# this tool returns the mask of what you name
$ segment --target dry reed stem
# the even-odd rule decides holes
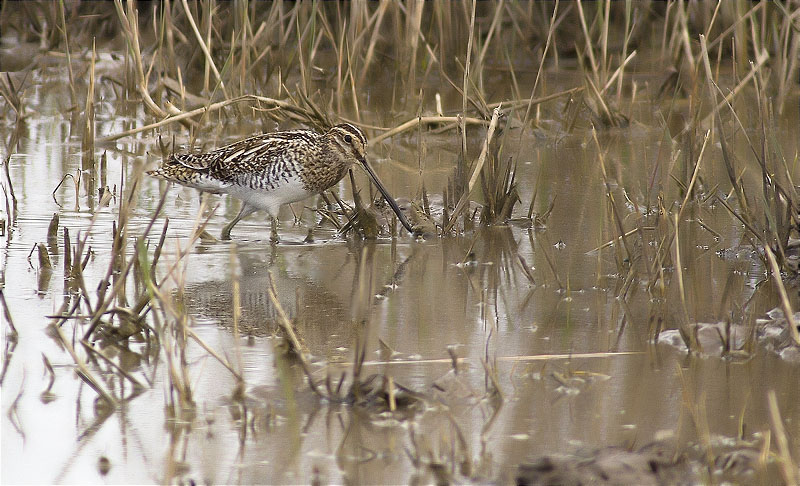
[[[5,100],[15,113],[17,120],[19,120],[25,117],[23,101],[21,97],[23,80],[20,84],[19,88],[16,87],[12,78],[9,72],[5,72],[5,76],[0,75],[0,97],[4,98]]]
[[[601,33],[600,44],[601,50],[601,79],[605,79],[607,76],[609,67],[608,46],[608,32],[611,0],[604,0],[603,17],[600,22],[601,24]]]
[[[174,274],[178,266],[190,252],[183,252],[179,246],[176,251],[176,260],[168,270],[166,275],[159,284],[150,278],[150,273],[144,273],[149,296],[136,305],[139,312],[152,299],[160,302],[165,315],[169,313],[182,324],[181,330],[224,366],[240,382],[244,382],[244,377],[223,357],[214,350],[186,324],[185,316],[175,311],[170,303],[170,299],[161,291],[161,287],[165,284],[168,278],[172,278],[178,285],[182,284]],[[195,222],[191,237],[185,247],[190,248],[199,237],[200,231],[208,223],[208,219],[213,215],[213,211],[203,223],[198,218]],[[170,365],[170,374],[175,375],[173,379],[177,379],[177,375],[172,368],[171,355],[171,345],[167,345],[167,354]],[[205,201],[202,202],[200,215],[205,208]]]
[[[105,355],[103,351],[92,346],[92,344],[83,339],[80,341],[84,348],[100,357],[104,361],[106,362],[132,383],[137,390],[146,389],[146,386],[120,366],[111,358]]]
[[[226,99],[229,98],[224,83],[218,70],[214,62],[208,47],[203,39],[202,35],[199,31],[188,5],[187,0],[182,0],[182,4],[188,21],[191,27],[197,41],[205,57],[207,63],[213,72]],[[246,46],[242,46],[242,50],[246,48]]]
[[[674,239],[673,244],[675,251],[675,270],[678,282],[678,288],[681,304],[681,308],[683,312],[683,321],[679,324],[682,338],[683,337],[690,352],[696,351],[698,346],[695,336],[690,325],[683,275],[682,261],[680,252],[679,225],[678,214],[673,214],[674,234]]]
[[[614,223],[617,230],[617,239],[621,241],[629,262],[633,262],[633,254],[628,246],[627,241],[624,237],[625,233],[622,221],[622,217],[619,213],[607,174],[605,159],[600,143],[597,137],[597,131],[593,127],[592,132],[592,136],[598,151],[598,156],[606,194],[609,201],[609,205]],[[587,80],[591,84],[591,80],[587,76]],[[618,265],[620,264],[618,259]]]
[[[319,388],[313,378],[310,363],[308,359],[306,348],[297,337],[292,323],[282,306],[275,290],[274,281],[271,271],[268,271],[270,285],[267,292],[279,316],[278,325],[285,333],[291,349],[299,361],[302,369],[308,380],[309,386],[314,393],[321,397],[331,400],[337,400],[333,393],[326,394]],[[336,393],[338,396],[338,388]],[[339,386],[342,386],[340,381]]]
[[[531,110],[533,106],[533,99],[540,80],[544,62],[547,56],[555,29],[555,25],[559,4],[559,0],[556,0],[550,22],[544,48],[542,54],[539,64],[529,100],[524,117],[522,122],[523,126],[526,125]],[[520,140],[523,134],[522,131],[520,131]],[[538,124],[538,117],[537,115],[536,123]],[[520,150],[522,144],[519,144]]]
[[[52,323],[51,327],[54,331],[60,342],[71,356],[77,367],[76,373],[112,407],[117,407],[117,402],[110,393],[108,393],[97,379],[91,373],[83,359],[78,356],[70,342],[61,330],[60,326]]]
[[[95,72],[96,50],[95,42],[93,38],[92,47],[92,53],[91,57],[86,102],[84,115],[85,119],[84,132],[82,142],[82,148],[84,161],[82,164],[85,169],[94,162],[95,124],[95,109],[94,105],[95,91]]]
[[[590,254],[604,249],[610,247],[614,245],[616,241],[620,241],[622,238],[626,238],[633,235],[642,230],[654,231],[658,228],[654,227],[637,227],[627,232],[620,236],[608,241],[602,245],[586,252],[586,254]]]
[[[644,355],[646,352],[630,351],[628,352],[606,352],[563,354],[531,355],[509,356],[499,356],[492,358],[499,362],[528,362],[561,360],[582,359],[611,358],[629,356]],[[448,365],[458,365],[476,361],[480,362],[484,358],[452,357],[447,358],[411,360],[407,359],[403,360],[379,361],[364,361],[362,366],[413,365],[437,364]],[[353,366],[354,362],[329,362],[328,365],[333,366],[349,367]]]
[[[207,352],[231,372],[231,374],[239,381],[243,383],[244,379],[240,372],[235,369],[224,357],[219,354],[200,337],[195,332],[192,328],[185,324],[181,329],[191,338]]]
[[[615,72],[612,76],[612,78],[616,78],[618,73],[620,81],[617,85],[617,106],[621,105],[624,74],[624,67],[627,63],[629,58],[636,53],[633,51],[629,57],[628,50],[632,32],[631,23],[631,1],[629,0],[625,2],[624,27],[624,37],[622,49],[621,58],[625,59],[622,64]],[[608,82],[606,86],[610,86],[611,82]],[[604,87],[603,92],[608,88]]]
[[[778,448],[779,465],[782,476],[787,486],[798,486],[797,466],[794,462],[792,457],[786,432],[777,402],[776,394],[774,390],[768,391],[768,403],[770,419],[775,436]]]
[[[800,14],[800,10],[793,13],[788,12],[784,6],[777,2],[776,4],[784,14],[784,20],[781,26],[782,48],[779,58],[779,83],[777,93],[778,114],[782,115],[785,102],[796,75],[797,69],[798,49],[800,49],[800,37],[794,32],[793,21]],[[791,38],[791,46],[788,45]]]
[[[364,84],[368,68],[371,64],[375,51],[375,47],[381,33],[381,26],[386,12],[391,3],[391,0],[381,0],[374,16],[375,20],[374,26],[372,32],[372,36],[364,59],[363,66],[359,79],[359,84]]]
[[[477,63],[476,63],[479,69],[480,76],[479,78],[481,89],[483,89],[483,81],[484,63],[487,52],[500,23],[501,15],[504,8],[504,0],[500,0],[496,5],[493,17],[490,26],[483,42],[483,46],[478,56]]]
[[[3,314],[5,321],[9,326],[11,331],[9,336],[14,339],[18,336],[18,332],[15,326],[8,307],[4,294],[4,289],[0,286],[0,304],[3,308]]]
[[[600,91],[600,94],[604,94],[611,86],[618,77],[621,79],[625,68],[630,61],[637,55],[637,51],[635,50],[630,53],[620,65],[612,74],[611,76]]]
[[[237,97],[218,102],[212,103],[210,105],[169,117],[158,122],[125,131],[97,139],[99,143],[109,142],[145,131],[154,129],[190,118],[196,116],[219,110],[229,105],[245,101],[253,101],[284,110],[297,115],[306,115],[308,111],[291,103],[271,98],[255,95],[243,95]]]
[[[706,115],[699,123],[699,126],[706,126],[713,117],[718,115],[720,109],[727,104],[733,112],[731,102],[757,74],[770,58],[768,51],[764,50],[756,52],[756,64],[751,64],[751,68],[749,71],[734,88],[717,103],[717,93],[723,94],[722,90],[713,79],[710,64],[708,53],[709,48],[704,37],[701,33],[700,37],[702,61],[706,73],[706,77],[716,105],[711,112]],[[681,134],[685,134],[690,129],[691,125],[689,125],[682,130]]]
[[[10,173],[10,160],[15,151],[17,145],[19,141],[22,115],[20,115],[18,111],[16,125],[12,133],[6,149],[7,152],[3,162],[3,166],[5,179],[4,183],[0,185],[4,189],[6,212],[8,220],[6,223],[8,228],[8,232],[10,232],[18,205]],[[6,193],[6,185],[8,188],[8,193]],[[9,195],[11,196],[9,204]]]
[[[797,325],[787,292],[782,280],[779,266],[772,251],[768,245],[764,245],[764,250],[770,265],[772,278],[778,290],[781,301],[781,306],[789,328],[790,334],[795,344],[800,346],[800,332],[798,332]]]
[[[241,375],[243,375],[244,369],[240,345],[240,339],[239,322],[242,313],[241,306],[241,294],[240,290],[241,270],[239,266],[239,261],[237,257],[237,246],[234,241],[230,247],[229,263],[230,267],[233,302],[232,303],[233,336],[237,365]]]
[[[133,57],[133,61],[137,79],[136,88],[144,103],[147,108],[160,117],[166,117],[167,113],[160,107],[155,102],[149,94],[147,76],[144,71],[143,62],[139,40],[138,12],[135,8],[132,1],[127,3],[127,15],[125,12],[120,0],[114,0],[115,7],[128,45],[128,49]]]
[[[701,445],[705,453],[708,468],[712,468],[714,464],[714,455],[712,447],[711,436],[708,420],[705,392],[702,390],[698,398],[690,388],[692,384],[685,374],[679,363],[676,363],[675,366],[682,385],[682,396],[684,405],[688,411]]]
[[[75,87],[75,79],[72,68],[71,55],[69,47],[69,37],[68,35],[65,17],[65,9],[64,0],[59,0],[59,10],[61,23],[60,27],[64,40],[68,71],[71,102],[74,106],[77,102],[77,97]]]
[[[418,56],[419,42],[422,36],[421,26],[425,2],[419,1],[406,3],[405,45],[407,51],[411,51],[407,55],[407,86],[411,87],[416,86],[417,56]]]
[[[576,4],[578,8],[578,13],[586,47],[585,51],[588,56],[592,73],[595,78],[595,84],[600,84],[601,80],[599,76],[599,69],[594,54],[593,43],[590,34],[588,30],[586,21],[581,0],[577,0]]]
[[[769,3],[762,2],[758,2],[746,13],[742,15],[737,15],[734,22],[722,32],[712,41],[708,45],[708,50],[713,49],[716,45],[720,43],[731,33],[738,28],[741,23],[747,21],[755,13],[759,10],[765,7]],[[711,23],[710,23],[705,36],[706,38],[710,31]],[[722,4],[726,2],[718,2]],[[780,5],[776,3],[773,5]]]
[[[698,177],[702,159],[711,133],[711,131],[707,129],[700,152],[697,158],[692,176],[689,185],[686,189],[684,198],[681,204],[677,217],[679,221],[692,193],[693,189]]]
[[[462,152],[465,157],[466,155],[467,140],[466,137],[466,125],[464,119],[466,116],[466,112],[468,100],[468,91],[470,70],[475,21],[476,7],[476,0],[472,0],[471,14],[466,56],[466,61],[464,67],[464,71],[462,91],[462,107],[460,124],[462,139]]]
[[[481,152],[479,156],[465,192],[463,194],[457,204],[452,214],[450,222],[443,232],[445,234],[449,233],[453,226],[456,222],[461,213],[468,204],[471,191],[472,191],[483,168],[494,133],[497,127],[500,114],[500,108],[499,106],[493,110],[492,118],[490,122]]]
[[[267,290],[271,301],[272,302],[279,317],[278,322],[279,327],[283,330],[288,340],[292,350],[303,363],[304,367],[308,368],[308,362],[306,356],[307,352],[304,345],[300,341],[294,331],[293,325],[287,314],[280,303],[277,294],[274,283],[274,279],[271,271],[268,271],[270,285]]]
[[[423,117],[416,117],[396,127],[391,129],[384,133],[369,140],[369,145],[374,145],[399,134],[415,128],[421,125],[425,125],[447,123],[458,123],[462,121],[466,124],[477,125],[486,125],[487,121],[482,119],[456,116],[425,116]]]

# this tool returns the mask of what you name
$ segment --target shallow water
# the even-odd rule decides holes
[[[26,96],[31,111],[9,165],[19,210],[11,233],[3,236],[2,266],[5,298],[20,336],[16,344],[5,338],[6,357],[2,390],[2,483],[141,483],[169,481],[223,483],[293,483],[300,482],[403,483],[433,480],[434,474],[476,482],[512,480],[518,464],[541,455],[614,445],[639,446],[668,437],[681,452],[710,437],[715,448],[742,438],[757,444],[771,428],[766,395],[773,390],[795,453],[800,439],[800,366],[762,348],[745,361],[711,355],[689,356],[680,349],[652,342],[652,311],[670,328],[676,327],[682,311],[674,282],[660,304],[647,294],[647,270],[641,269],[625,298],[617,297],[626,277],[617,273],[613,249],[594,251],[613,237],[597,147],[589,129],[507,130],[505,150],[516,158],[521,202],[514,214],[523,217],[541,176],[535,209],[541,214],[555,200],[546,228],[533,229],[523,224],[498,225],[447,238],[403,236],[367,241],[338,236],[330,226],[314,230],[314,243],[302,243],[315,216],[300,203],[292,208],[303,217],[297,224],[288,208],[282,211],[279,245],[271,245],[264,215],[259,213],[236,226],[232,242],[195,242],[183,268],[184,289],[180,295],[195,334],[244,373],[247,400],[234,401],[235,376],[192,340],[185,348],[195,408],[174,417],[167,412],[170,382],[164,357],[140,339],[107,350],[120,365],[147,386],[137,394],[114,370],[94,361],[89,366],[123,402],[110,411],[75,373],[74,361],[46,331],[68,294],[63,273],[63,232],[48,275],[29,254],[36,243],[45,241],[53,213],[72,236],[88,232],[92,252],[84,273],[89,293],[105,275],[111,255],[112,225],[138,174],[157,163],[156,133],[147,133],[107,146],[107,173],[83,172],[82,177],[96,177],[95,187],[75,189],[75,178],[61,179],[82,170],[79,131],[63,109],[63,90],[43,77],[36,78]],[[687,210],[680,227],[688,312],[694,322],[717,322],[746,304],[750,320],[779,304],[776,292],[764,280],[764,271],[725,208],[704,206]],[[326,402],[311,392],[300,371],[276,351],[277,315],[268,295],[271,272],[279,298],[313,357],[313,374],[319,379],[350,370],[357,337],[366,334],[365,376],[379,372],[419,394],[421,405],[397,414]],[[599,142],[624,222],[632,224],[644,211],[654,164],[669,162],[663,130],[643,102],[632,106],[637,122],[629,128],[601,133]],[[371,148],[370,159],[387,185],[400,200],[419,199],[423,179],[436,211],[460,143],[455,131],[425,135],[425,158],[421,177],[416,135],[407,135]],[[189,241],[202,206],[195,190],[173,187],[149,237],[154,245],[166,216],[170,222],[161,265],[173,263]],[[131,238],[144,232],[165,184],[145,177],[136,191],[128,230]],[[101,89],[97,134],[113,134],[139,122],[140,113],[119,118],[125,104]],[[238,202],[213,195],[207,207],[218,206],[206,229],[215,236],[237,210]],[[201,143],[212,146],[259,128],[248,125],[211,132]],[[704,189],[723,181],[718,147],[711,147]],[[232,272],[240,279],[241,316],[234,327]],[[83,336],[87,319],[67,320],[60,328],[68,336]],[[94,190],[106,184],[116,192],[108,207],[100,207]],[[49,382],[42,355],[56,371],[51,395],[42,396]],[[668,175],[659,180],[668,198],[680,198]],[[470,149],[477,154],[485,130],[470,132]],[[720,238],[690,223],[700,217]],[[759,480],[778,478],[772,462]],[[7,141],[12,127],[9,120],[0,127],[0,134]],[[796,141],[786,136],[785,153],[794,153]],[[341,182],[337,191],[349,200],[349,183]],[[448,349],[462,360],[454,373]],[[99,459],[107,458],[111,467],[104,476]],[[358,174],[363,194],[367,178]]]

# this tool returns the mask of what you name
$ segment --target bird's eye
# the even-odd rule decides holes
[[[348,142],[348,144],[352,143],[352,137],[349,135],[345,135],[344,139],[347,144]]]

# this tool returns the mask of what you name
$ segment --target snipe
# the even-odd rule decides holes
[[[347,123],[334,126],[323,134],[305,129],[275,132],[253,136],[206,153],[173,153],[158,169],[146,172],[152,176],[211,193],[229,194],[242,200],[242,206],[237,216],[222,229],[221,239],[229,239],[232,228],[243,218],[258,210],[266,210],[272,218],[273,239],[277,238],[276,222],[280,206],[321,193],[341,180],[353,164],[357,162],[363,167],[397,216],[402,225],[412,234],[414,230],[366,160],[367,139],[359,127]]]

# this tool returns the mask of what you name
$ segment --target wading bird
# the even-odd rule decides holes
[[[276,220],[281,206],[321,193],[339,182],[354,163],[358,162],[366,171],[404,227],[412,234],[414,229],[366,161],[367,138],[359,128],[349,123],[336,125],[323,133],[304,129],[274,132],[250,137],[206,153],[174,153],[157,169],[146,172],[152,176],[211,193],[229,194],[243,201],[237,216],[222,229],[221,239],[230,239],[231,230],[240,220],[258,210],[266,210],[272,219],[272,239],[277,240]]]

